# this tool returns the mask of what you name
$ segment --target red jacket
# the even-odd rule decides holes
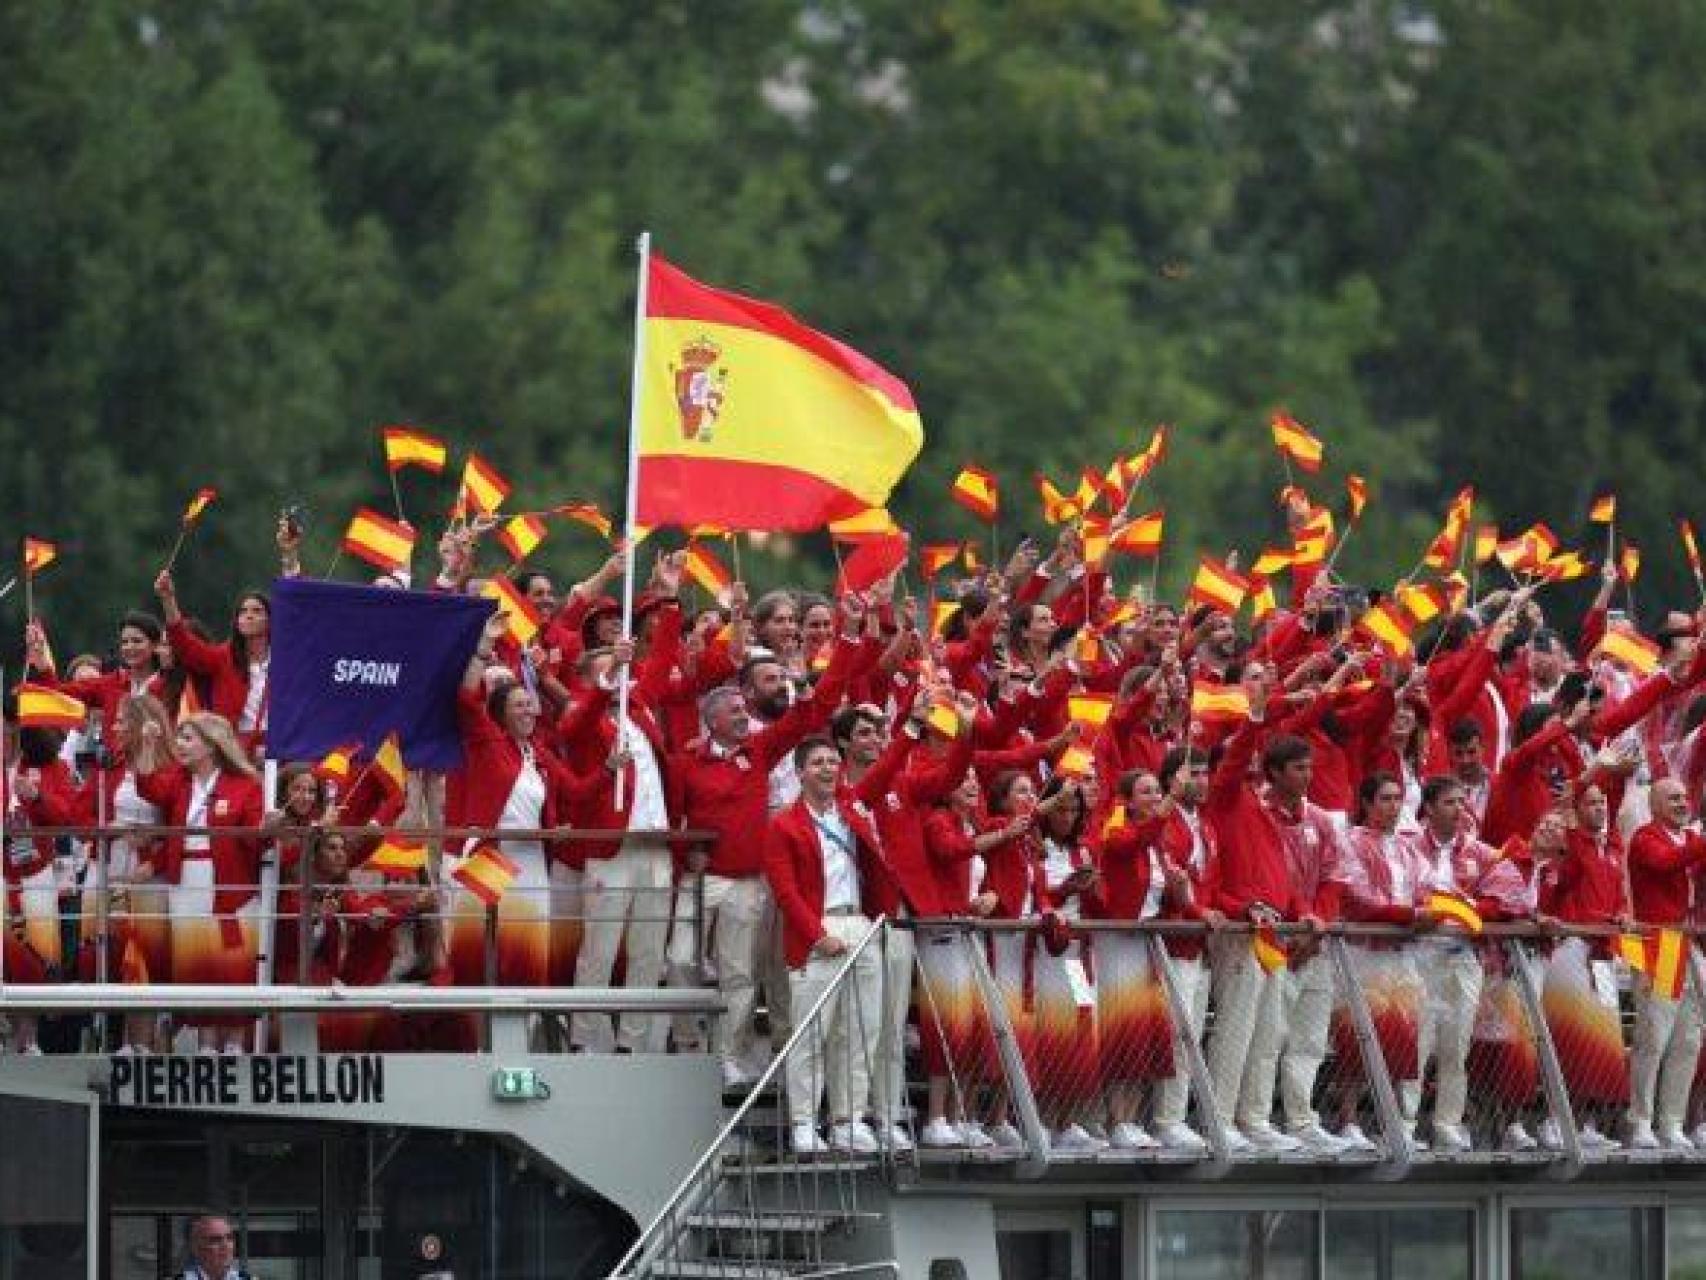
[[[724,877],[751,877],[760,874],[764,866],[763,842],[768,822],[768,779],[771,770],[806,737],[824,727],[837,706],[858,643],[841,640],[816,692],[796,702],[778,721],[754,731],[742,744],[725,752],[707,740],[671,759],[669,774],[674,793],[670,798],[670,813],[686,828],[716,832],[708,854],[707,872]]]
[[[19,801],[19,812],[30,825],[47,827],[77,825],[88,819],[87,809],[73,783],[65,762],[57,758],[40,767],[19,765],[20,772],[38,774],[38,796],[30,801]],[[0,881],[13,884],[36,874],[53,863],[55,838],[42,835],[29,842],[29,853],[16,832],[9,829],[6,847],[0,853],[4,866]],[[10,778],[0,780],[0,804],[9,803]]]
[[[825,936],[823,921],[825,905],[824,860],[820,836],[804,798],[787,807],[770,823],[764,849],[764,871],[782,921],[785,959],[790,969],[804,966],[816,942]],[[880,851],[876,833],[867,818],[854,809],[837,806],[855,842],[855,860],[862,899],[869,899],[871,887],[890,876]]]
[[[120,702],[133,692],[128,671],[120,670],[74,680],[60,680],[53,673],[35,672],[31,677],[45,686],[70,695],[101,712],[106,733],[109,739],[118,716]],[[158,671],[147,678],[142,692],[165,700],[164,679]]]
[[[1686,830],[1674,832],[1656,820],[1647,823],[1636,831],[1629,844],[1628,857],[1634,915],[1643,925],[1686,924],[1692,902],[1691,871],[1706,862],[1706,837]]]
[[[1248,720],[1228,739],[1223,755],[1212,776],[1201,808],[1206,823],[1213,829],[1221,856],[1220,909],[1242,920],[1258,902],[1296,919],[1312,905],[1294,889],[1285,849],[1285,841],[1275,818],[1247,776],[1263,736],[1264,725]]]
[[[995,893],[998,902],[992,916],[1002,919],[1019,919],[1053,909],[1053,900],[1048,890],[1044,863],[1041,857],[1038,839],[1033,831],[1017,838],[1003,842],[984,853],[985,875],[981,890]]]
[[[1548,876],[1542,886],[1541,909],[1565,922],[1581,924],[1612,924],[1626,910],[1624,850],[1615,832],[1609,832],[1599,841],[1580,828],[1569,831],[1565,855],[1548,866]]]
[[[1583,773],[1583,760],[1567,726],[1555,718],[1522,743],[1506,752],[1491,787],[1480,837],[1497,847],[1513,836],[1529,837],[1541,819],[1556,803],[1550,780],[1554,768],[1571,780]]]
[[[201,678],[206,684],[209,710],[226,718],[234,729],[239,729],[242,713],[249,694],[249,672],[247,666],[236,659],[229,643],[210,642],[198,636],[181,619],[167,626],[167,634],[179,664],[193,676]],[[264,699],[259,717],[263,728],[259,737],[264,740],[264,728],[267,718]]]
[[[968,823],[946,808],[936,808],[925,817],[923,830],[926,852],[930,860],[934,885],[933,911],[941,916],[964,916],[970,914],[971,880],[971,863],[978,855],[974,844],[975,828],[968,829]]]
[[[523,765],[523,753],[512,737],[487,714],[481,690],[462,688],[458,694],[458,719],[464,751],[464,764],[459,773],[458,803],[451,825],[496,828]],[[542,828],[557,826],[560,797],[579,797],[587,783],[574,775],[547,749],[534,745],[534,763],[545,784],[545,798],[539,822]],[[553,847],[553,856],[562,856],[566,848]]]
[[[221,770],[213,785],[202,824],[219,832],[211,836],[209,854],[214,870],[214,913],[219,916],[230,917],[256,894],[262,841],[258,830],[265,814],[260,784],[252,777]],[[162,810],[162,825],[187,826],[194,787],[191,775],[181,767],[173,764],[148,775],[137,775],[137,792]],[[163,878],[174,885],[181,882],[182,865],[186,856],[183,837],[169,837],[158,865]]]
[[[1220,855],[1216,836],[1211,826],[1198,815],[1198,824],[1202,846],[1199,852],[1189,823],[1181,812],[1175,809],[1167,818],[1160,837],[1164,863],[1184,870],[1190,882],[1190,904],[1181,913],[1185,918],[1200,919],[1206,909],[1218,909],[1221,895]],[[1204,950],[1204,941],[1200,936],[1171,936],[1167,943],[1170,954],[1182,958],[1198,958]]]
[[[631,762],[623,770],[623,809],[616,808],[616,777],[604,765],[617,746],[616,691],[598,687],[585,689],[565,711],[559,723],[565,765],[572,774],[585,781],[575,788],[579,796],[567,816],[575,825],[593,830],[626,830],[636,790],[636,768]],[[680,673],[680,608],[672,602],[662,607],[655,622],[651,649],[639,666],[629,694],[628,715],[651,746],[664,788],[666,811],[671,790],[667,735],[655,709],[669,697],[671,681]],[[573,843],[573,862],[613,857],[620,848],[620,839]]]
[[[843,787],[844,809],[856,801],[868,810],[893,877],[874,886],[873,910],[893,917],[903,905],[915,915],[929,916],[955,913],[941,901],[941,883],[926,844],[926,817],[964,778],[972,756],[971,733],[956,738],[942,760],[927,760],[909,733],[897,730],[889,747],[857,783]],[[963,911],[963,891],[955,900]]]

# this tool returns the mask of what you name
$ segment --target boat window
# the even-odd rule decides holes
[[[1475,1280],[1475,1214],[1470,1208],[1419,1207],[1399,1209],[1335,1209],[1328,1212],[1325,1227],[1327,1276],[1377,1276],[1385,1280]]]
[[[1561,1280],[1576,1276],[1627,1277],[1631,1280],[1662,1280],[1663,1264],[1661,1209],[1642,1207],[1557,1207],[1514,1208],[1510,1216],[1511,1280]]]
[[[1072,1268],[1072,1232],[1068,1229],[1000,1230],[997,1234],[997,1249],[1001,1280],[1076,1280]]]
[[[1666,1210],[1668,1273],[1672,1280],[1706,1280],[1706,1203],[1673,1203]]]
[[[87,1273],[87,1215],[88,1109],[82,1105],[16,1096],[0,1096],[0,1237],[0,1276],[29,1276],[33,1280],[81,1280]]]
[[[1317,1214],[1310,1210],[1189,1210],[1165,1210],[1156,1215],[1156,1280],[1225,1280],[1229,1277],[1259,1276],[1266,1280],[1315,1280],[1319,1266]]]

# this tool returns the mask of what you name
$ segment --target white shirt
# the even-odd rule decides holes
[[[270,658],[270,652],[268,658],[248,663],[249,679],[244,703],[237,728],[241,731],[250,732],[265,728],[265,707]]]
[[[1045,855],[1044,869],[1046,882],[1051,890],[1056,890],[1077,868],[1070,848],[1061,845],[1052,839],[1046,839],[1043,846]],[[1075,896],[1065,900],[1059,911],[1060,917],[1074,922],[1080,918],[1079,898]],[[1027,904],[1027,914],[1033,909],[1032,904]]]
[[[854,837],[851,828],[833,805],[824,813],[818,813],[807,804],[806,809],[816,830],[823,863],[824,881],[824,910],[828,912],[838,908],[857,908],[861,901]]]
[[[623,716],[619,723],[621,748],[633,758],[634,786],[627,823],[627,830],[661,831],[669,828],[661,770],[650,740],[630,716]]]
[[[1416,887],[1410,880],[1410,867],[1408,861],[1401,857],[1396,833],[1381,836],[1381,849],[1390,873],[1394,899],[1399,902],[1408,903],[1414,902]]]
[[[185,826],[190,827],[208,826],[208,810],[212,791],[218,780],[218,770],[213,770],[203,779],[192,778],[191,796],[185,819]],[[206,834],[185,836],[183,847],[186,853],[205,853],[211,850],[211,837]]]
[[[498,828],[515,828],[528,829],[541,827],[546,791],[544,780],[536,765],[532,748],[524,745],[522,763],[497,824]]]
[[[792,751],[789,751],[771,770],[767,783],[767,815],[773,818],[799,798],[802,790]]]

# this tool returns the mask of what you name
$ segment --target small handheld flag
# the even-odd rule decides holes
[[[1275,411],[1271,417],[1270,424],[1274,444],[1284,458],[1296,463],[1305,472],[1313,474],[1319,471],[1324,459],[1324,444],[1302,424],[1283,411]]]
[[[22,683],[16,690],[17,708],[16,723],[21,728],[70,729],[80,727],[86,719],[87,709],[84,703],[69,695],[33,683]]]
[[[448,448],[442,440],[411,428],[388,425],[381,430],[388,469],[393,473],[410,466],[416,466],[434,475],[443,473],[448,459]]]
[[[343,550],[387,573],[406,567],[410,563],[416,532],[409,526],[389,519],[365,507],[359,509],[350,522],[341,544]]]
[[[452,873],[452,878],[477,897],[489,908],[496,908],[521,870],[516,863],[492,845],[482,845],[458,868]]]
[[[953,500],[984,523],[993,523],[997,517],[999,504],[998,483],[993,473],[982,467],[968,463],[961,470],[951,485],[950,495]]]

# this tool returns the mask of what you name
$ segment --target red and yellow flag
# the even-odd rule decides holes
[[[1637,579],[1641,566],[1642,554],[1638,544],[1628,540],[1621,549],[1618,565],[1620,574],[1625,582],[1631,584]]]
[[[1252,622],[1258,623],[1277,610],[1277,597],[1272,583],[1268,577],[1254,573],[1249,576],[1250,590],[1248,597],[1251,607]]]
[[[1100,729],[1107,721],[1113,708],[1114,698],[1111,694],[1083,693],[1068,696],[1068,708],[1070,721],[1090,729]]]
[[[399,734],[394,730],[385,737],[375,755],[371,767],[380,781],[393,796],[401,797],[405,793],[407,777],[406,769],[401,750]]]
[[[1248,590],[1248,580],[1214,557],[1204,554],[1190,589],[1188,599],[1191,606],[1202,605],[1229,613],[1237,613]]]
[[[571,519],[592,529],[605,539],[610,539],[613,526],[611,520],[597,505],[588,503],[569,503],[550,508],[550,514]]]
[[[1396,600],[1416,626],[1424,625],[1438,617],[1450,607],[1449,593],[1443,584],[1432,583],[1424,586],[1401,584],[1395,590]]]
[[[1367,482],[1361,475],[1350,474],[1346,481],[1349,504],[1349,519],[1353,522],[1359,519],[1366,506],[1368,498]]]
[[[530,514],[517,516],[506,522],[498,532],[497,539],[506,548],[514,564],[524,560],[543,543],[549,530],[543,518]]]
[[[952,702],[944,699],[934,699],[928,705],[924,719],[927,728],[945,737],[954,738],[960,734],[963,726],[957,709]]]
[[[891,535],[861,540],[843,562],[836,586],[836,595],[842,595],[866,591],[904,566],[909,553],[910,538],[902,532]]]
[[[512,486],[492,465],[478,455],[471,453],[465,462],[458,505],[470,507],[481,515],[492,515],[508,496]]]
[[[1702,561],[1694,527],[1689,518],[1683,517],[1678,520],[1679,532],[1684,545],[1687,561],[1694,576],[1699,580],[1702,576]]]
[[[428,858],[426,845],[423,841],[407,840],[387,836],[360,866],[364,870],[381,873],[388,876],[405,877],[417,874],[426,869]]]
[[[1662,652],[1661,646],[1641,634],[1631,626],[1621,624],[1608,627],[1595,652],[1620,663],[1644,678],[1655,673],[1658,669]]]
[[[351,742],[333,748],[313,769],[315,776],[340,788],[347,786],[353,770],[355,758],[360,748],[359,742]]]
[[[831,536],[838,541],[846,543],[855,543],[874,538],[894,536],[902,532],[900,526],[886,509],[878,507],[869,509],[839,520],[831,521],[828,526]]]
[[[1288,965],[1288,954],[1284,945],[1271,925],[1264,924],[1257,927],[1252,939],[1253,955],[1265,973],[1272,973],[1286,969]]]
[[[27,536],[23,540],[22,562],[25,575],[32,577],[53,562],[58,556],[57,545],[52,542]]]
[[[1056,773],[1069,778],[1080,778],[1090,776],[1095,770],[1095,763],[1093,754],[1090,749],[1081,743],[1076,742],[1068,746],[1054,766]]]
[[[202,487],[187,505],[181,519],[182,526],[187,527],[195,523],[207,508],[217,497],[216,489],[209,487]]]
[[[1482,524],[1476,530],[1473,551],[1473,560],[1476,565],[1483,565],[1493,559],[1496,554],[1500,539],[1497,524]]]
[[[482,845],[453,873],[452,878],[481,900],[489,908],[496,908],[521,870],[517,864],[493,845]]]
[[[1223,723],[1246,719],[1250,710],[1248,696],[1239,684],[1222,684],[1199,678],[1193,683],[1191,697],[1191,718],[1201,723]]]
[[[993,523],[998,513],[999,505],[998,483],[993,473],[983,467],[968,463],[960,471],[951,485],[950,496],[957,503],[985,523]]]
[[[448,448],[442,440],[422,432],[402,426],[388,426],[381,429],[388,470],[394,473],[408,466],[417,466],[433,474],[442,474],[448,459]]]
[[[688,543],[683,569],[686,576],[719,603],[725,600],[734,582],[733,576],[711,550],[697,541]]]
[[[1086,513],[1089,500],[1093,500],[1093,492],[1086,498],[1082,487],[1072,495],[1063,494],[1049,479],[1040,473],[1036,473],[1034,479],[1042,505],[1044,521],[1052,525],[1058,525],[1081,517]]]
[[[934,600],[930,602],[929,633],[933,637],[939,638],[945,635],[947,625],[960,608],[956,601]]]
[[[1275,447],[1304,471],[1312,474],[1319,471],[1324,458],[1324,444],[1302,424],[1283,411],[1275,411],[1271,417],[1270,426]]]
[[[1426,908],[1438,918],[1454,922],[1471,934],[1478,935],[1483,932],[1484,924],[1482,917],[1473,905],[1459,894],[1443,891],[1433,891],[1427,900]]]
[[[1668,1001],[1676,1001],[1682,998],[1686,984],[1688,948],[1685,934],[1680,929],[1661,929],[1647,939],[1648,973],[1653,993]]]
[[[1590,522],[1598,524],[1610,524],[1614,522],[1616,515],[1617,499],[1614,493],[1607,493],[1596,498],[1590,509],[1589,516]]]
[[[1153,557],[1159,554],[1163,544],[1165,528],[1164,511],[1158,510],[1139,517],[1128,525],[1110,541],[1112,549],[1140,557]]]
[[[350,522],[341,545],[343,550],[384,571],[388,572],[409,565],[416,535],[412,527],[391,520],[367,508],[360,508]]]
[[[1444,525],[1424,554],[1424,564],[1438,571],[1447,571],[1455,566],[1461,552],[1464,539],[1469,527],[1474,501],[1474,489],[1466,485],[1455,497],[1448,511]]]
[[[926,544],[920,548],[919,558],[921,575],[927,580],[933,580],[946,568],[960,559],[963,551],[963,546],[959,542],[945,544]]]
[[[1390,601],[1384,601],[1365,612],[1356,624],[1356,629],[1393,657],[1400,659],[1407,658],[1413,651],[1410,618]]]
[[[885,503],[922,446],[924,428],[907,385],[861,352],[805,325],[780,306],[705,286],[654,254],[646,281],[643,381],[640,428],[637,523],[649,527],[713,523],[730,530],[807,530]]]
[[[507,577],[499,575],[486,580],[482,594],[496,601],[500,609],[507,611],[508,634],[524,649],[534,640],[542,625],[537,612],[515,584]]]
[[[16,690],[16,723],[21,728],[66,729],[77,728],[84,723],[87,713],[86,705],[74,697],[43,686],[31,683],[21,683]]]

